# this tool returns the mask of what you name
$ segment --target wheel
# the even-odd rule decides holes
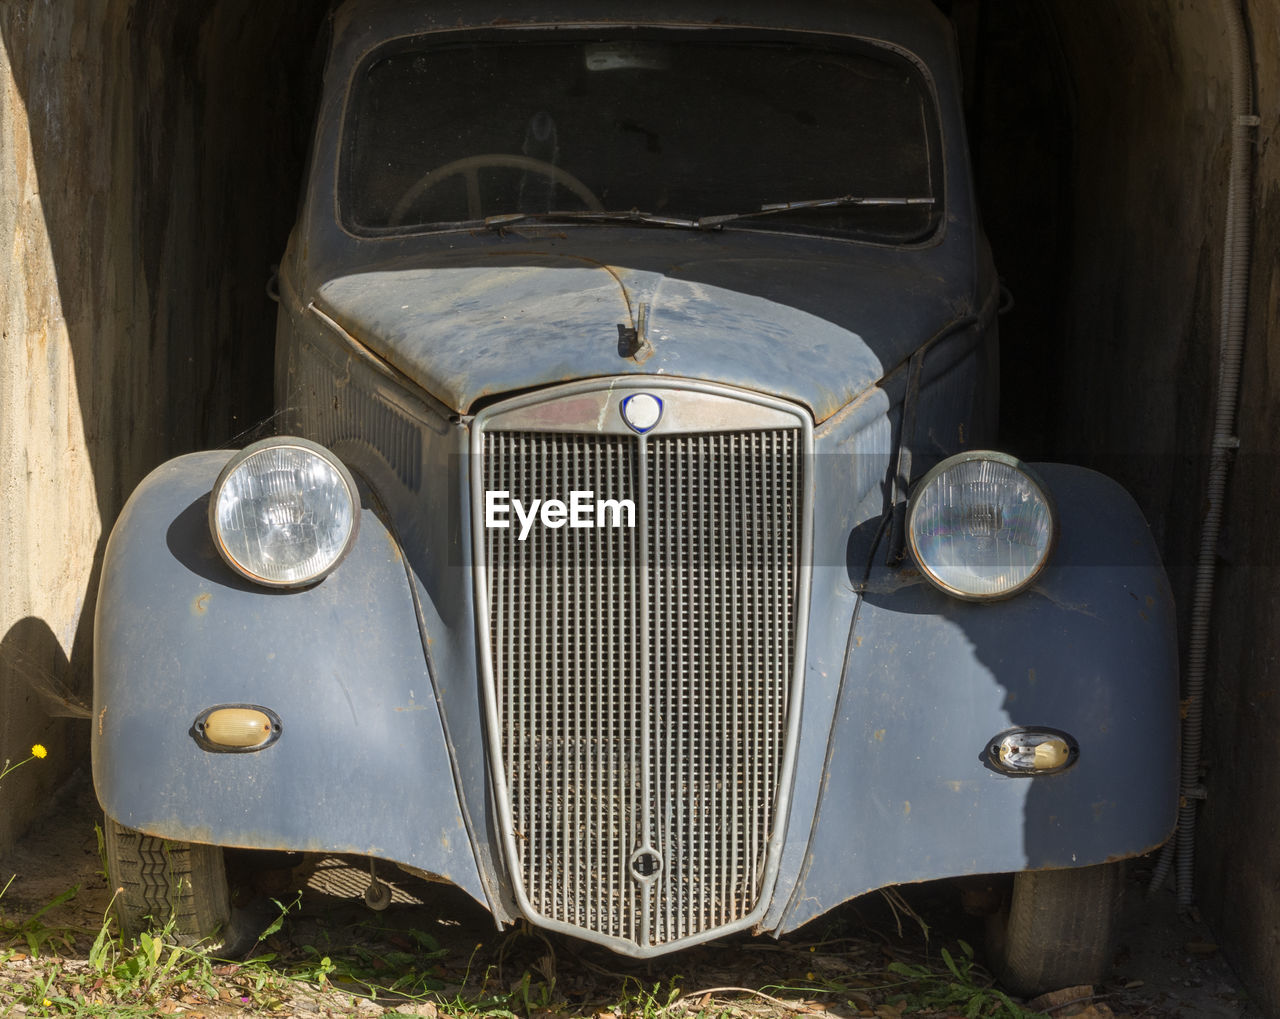
[[[104,828],[109,876],[117,892],[113,905],[124,937],[135,937],[145,930],[161,930],[173,919],[171,941],[186,946],[200,945],[215,951],[225,951],[231,941],[231,907],[222,847],[163,840],[123,826],[107,817]]]
[[[1005,988],[1017,995],[1030,996],[1071,986],[1099,984],[1111,965],[1123,885],[1123,864],[1116,863],[1069,869],[1022,872],[1014,875],[1005,908],[988,919],[987,934],[988,959],[994,972]]]
[[[528,156],[496,153],[469,156],[452,161],[427,173],[409,188],[395,205],[389,218],[389,225],[399,226],[415,202],[425,193],[447,179],[460,175],[464,176],[467,190],[469,218],[478,219],[482,217],[478,175],[481,170],[494,168],[517,169],[546,176],[555,184],[563,186],[577,197],[590,211],[603,211],[603,203],[580,179],[551,163]]]

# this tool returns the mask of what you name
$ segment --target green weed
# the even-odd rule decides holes
[[[28,919],[21,923],[0,919],[0,937],[11,945],[16,941],[24,942],[31,957],[38,958],[42,951],[51,948],[57,950],[68,950],[74,948],[74,929],[64,926],[48,926],[41,919],[52,910],[74,898],[79,893],[79,884],[62,892]]]
[[[922,964],[897,961],[888,964],[888,971],[905,979],[905,985],[890,998],[903,1001],[905,1011],[952,1011],[970,1019],[982,1017],[998,1017],[1002,1019],[1027,1019],[1042,1014],[1030,1011],[1012,1001],[1006,994],[995,987],[989,975],[974,962],[974,951],[967,942],[959,940],[960,955],[957,959],[945,946],[940,951],[945,972]]]
[[[669,979],[665,988],[657,981],[650,987],[633,977],[628,976],[624,979],[621,996],[614,1003],[611,1010],[617,1015],[629,1019],[660,1019],[674,1010],[681,997],[681,977],[676,976]]]

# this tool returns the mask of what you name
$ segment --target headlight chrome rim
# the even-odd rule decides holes
[[[211,536],[220,556],[236,574],[258,585],[278,589],[295,589],[313,586],[331,574],[348,555],[355,542],[359,530],[360,506],[358,490],[353,475],[338,457],[322,445],[296,436],[276,436],[253,443],[236,453],[222,469],[209,496],[208,519]],[[224,533],[220,513],[224,494],[233,478],[254,459],[273,450],[293,451],[331,471],[334,477],[326,479],[339,499],[345,502],[344,508],[349,524],[339,541],[331,543],[329,548],[311,568],[283,576],[255,567],[250,555],[237,555]],[[305,494],[299,491],[294,494],[301,498]]]
[[[1050,490],[1041,478],[1025,463],[1012,455],[990,450],[973,450],[951,456],[937,464],[920,479],[909,498],[906,514],[906,539],[912,558],[924,577],[934,586],[944,593],[959,600],[981,602],[1005,600],[1023,592],[1037,580],[1052,557],[1059,535],[1059,515]],[[939,478],[963,464],[982,461],[998,464],[1019,474],[1031,486],[1048,516],[1048,533],[1043,549],[1034,565],[1019,581],[997,591],[973,591],[949,583],[938,574],[920,547],[916,524],[916,516],[923,496]]]

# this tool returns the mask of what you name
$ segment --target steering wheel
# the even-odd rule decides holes
[[[446,180],[459,175],[464,176],[467,192],[468,216],[473,219],[482,218],[479,183],[479,172],[487,168],[516,169],[536,173],[546,177],[555,185],[563,186],[584,203],[590,211],[603,212],[603,205],[598,197],[576,176],[546,161],[522,155],[497,153],[474,155],[454,160],[425,174],[404,193],[393,209],[389,218],[389,226],[400,226],[407,213],[422,195]]]

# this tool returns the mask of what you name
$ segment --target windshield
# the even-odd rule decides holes
[[[931,90],[917,66],[895,52],[871,45],[817,46],[683,33],[568,38],[557,31],[556,41],[538,42],[529,33],[461,44],[397,44],[374,55],[357,77],[346,128],[341,207],[344,221],[359,232],[392,232],[449,226],[493,218],[628,218],[682,226],[722,226],[743,216],[751,228],[819,231],[903,243],[930,236],[942,217],[941,161]]]

